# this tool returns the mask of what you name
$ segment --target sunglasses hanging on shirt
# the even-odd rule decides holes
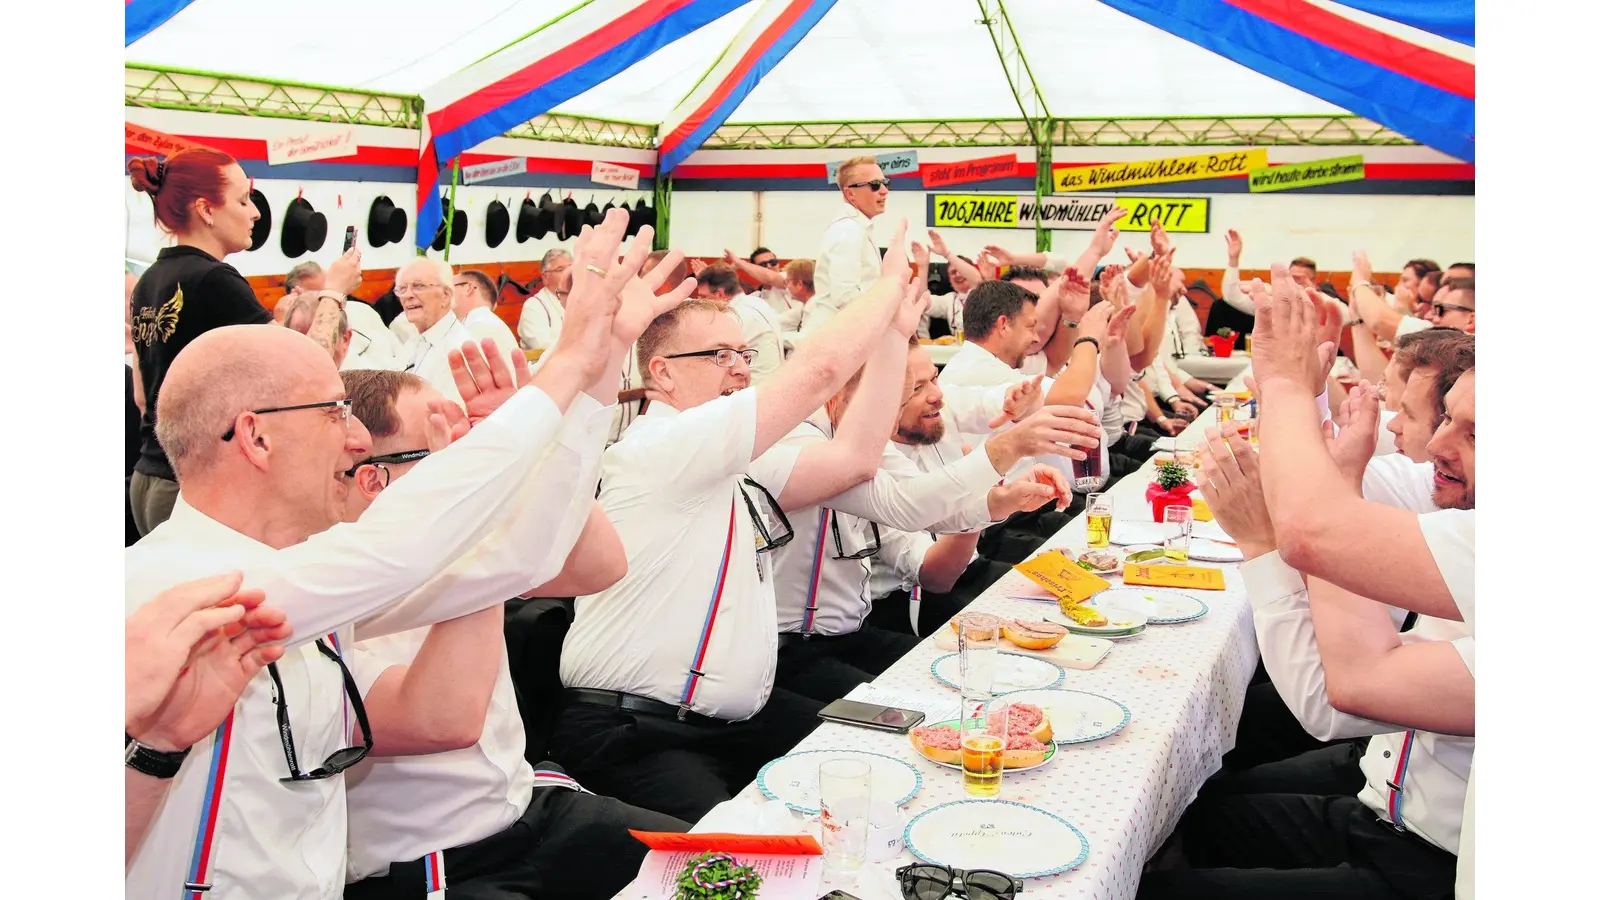
[[[365,758],[374,745],[363,701],[350,671],[338,653],[327,646],[321,638],[314,643],[321,654],[337,664],[341,672],[345,693],[357,720],[363,739],[363,746],[346,748],[336,751],[319,767],[307,773],[301,771],[298,764],[282,681],[276,663],[269,664],[267,668],[273,687],[273,701],[275,705],[279,732],[290,775],[279,780],[285,783],[312,781],[329,778],[353,766]]]
[[[847,554],[839,523],[844,514],[836,512],[831,517],[831,528],[836,560],[859,560],[875,557],[881,548],[880,532],[877,523],[870,520],[865,520],[870,529],[871,540],[866,546],[853,549]],[[850,532],[853,539],[858,533],[853,527]]]
[[[794,538],[794,532],[786,516],[777,502],[766,488],[752,479],[745,477],[738,488],[754,526],[757,553],[766,553],[777,549],[789,543]]]

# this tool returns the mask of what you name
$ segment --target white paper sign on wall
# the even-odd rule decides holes
[[[592,163],[591,176],[591,181],[609,186],[627,189],[637,189],[639,182],[639,171],[631,167],[611,164],[598,161]]]
[[[284,164],[353,156],[358,152],[355,126],[344,128],[321,128],[269,138],[267,142],[268,159],[269,165],[276,166]]]
[[[526,174],[527,169],[527,158],[519,157],[462,167],[461,172],[462,182],[468,185],[514,175]]]

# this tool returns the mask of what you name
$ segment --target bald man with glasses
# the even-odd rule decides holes
[[[879,275],[881,256],[872,232],[872,221],[885,210],[890,184],[874,157],[863,156],[847,160],[838,168],[837,179],[843,203],[826,229],[815,265],[814,278],[815,296],[804,305],[799,333],[803,339],[861,294]]]

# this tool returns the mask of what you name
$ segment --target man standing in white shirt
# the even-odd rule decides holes
[[[567,298],[573,283],[572,270],[573,260],[569,252],[558,247],[546,252],[541,261],[542,288],[524,303],[519,320],[518,335],[522,348],[526,350],[546,350],[553,346],[562,329]]]
[[[750,364],[751,384],[759,384],[783,362],[783,351],[777,314],[764,302],[743,292],[733,269],[725,264],[715,264],[705,268],[697,278],[696,298],[724,304],[739,322],[747,347],[757,352]]]
[[[453,310],[472,335],[475,341],[492,340],[500,348],[504,358],[515,364],[526,359],[514,334],[495,312],[499,299],[495,284],[483,271],[467,270],[456,275],[453,282],[454,290]]]
[[[631,881],[646,850],[627,830],[684,831],[687,823],[590,793],[549,765],[537,771],[524,758],[526,735],[506,655],[503,608],[499,604],[462,619],[356,643],[350,664],[372,719],[376,745],[371,755],[351,771],[347,795],[350,824],[347,900],[374,900],[414,896],[431,875],[466,897],[488,885],[529,898],[552,893],[605,900]],[[442,399],[427,383],[401,372],[364,372],[345,376],[355,412],[372,433],[372,456],[356,465],[345,518],[354,522],[379,494],[407,474],[426,440],[428,399]],[[602,404],[616,394],[616,377],[603,374],[575,403],[542,474],[548,484],[570,480],[578,498],[590,496],[611,416]],[[568,596],[605,589],[627,571],[622,546],[597,504],[591,504],[584,527],[557,577],[526,593],[538,596]],[[477,628],[438,645],[444,629]]]
[[[588,265],[612,264],[610,276],[587,278],[569,341],[528,388],[520,389],[494,345],[457,356],[466,416],[447,403],[429,411],[436,430],[471,430],[417,465],[402,483],[384,491],[357,523],[341,524],[350,468],[371,443],[365,428],[348,417],[349,399],[327,353],[303,336],[269,325],[215,329],[194,342],[176,359],[162,392],[162,436],[178,475],[181,492],[171,518],[126,552],[127,605],[133,611],[174,581],[226,568],[242,570],[246,587],[263,590],[286,615],[295,635],[269,677],[256,676],[224,725],[183,759],[173,787],[127,873],[127,894],[142,897],[189,890],[227,899],[337,896],[344,886],[346,831],[343,772],[368,749],[351,744],[349,712],[361,719],[359,696],[351,697],[340,651],[358,638],[403,631],[476,612],[509,594],[454,590],[462,581],[540,584],[558,571],[566,549],[542,544],[528,535],[548,532],[573,504],[575,485],[529,509],[514,503],[521,494],[545,492],[530,474],[561,426],[564,408],[602,373],[612,336],[612,304],[638,260],[614,263],[627,218],[618,211],[580,252]]]
[[[461,398],[449,366],[449,351],[472,341],[473,335],[454,313],[454,275],[447,262],[423,256],[409,263],[396,274],[395,292],[401,302],[404,316],[417,331],[418,336],[400,350],[396,358],[400,370],[413,373],[426,380],[453,402],[461,403]]]
[[[552,752],[591,788],[692,822],[742,787],[765,762],[787,751],[815,726],[819,703],[773,687],[777,658],[777,616],[769,551],[792,535],[775,500],[794,481],[810,492],[831,480],[840,490],[871,475],[883,446],[857,448],[861,458],[814,472],[796,464],[797,450],[768,451],[835,393],[871,353],[903,354],[905,341],[889,325],[906,317],[912,330],[921,308],[910,291],[902,228],[877,282],[763,383],[751,388],[739,325],[720,306],[695,300],[657,319],[639,340],[637,351],[652,400],[648,409],[604,455],[600,499],[627,549],[629,572],[614,588],[576,600],[576,615],[560,659],[567,700],[552,737]],[[762,458],[761,484],[746,476]]]
[[[843,205],[825,230],[815,267],[816,295],[805,305],[801,322],[802,338],[809,335],[868,288],[878,276],[881,258],[872,230],[872,220],[883,213],[891,184],[873,157],[863,156],[845,160],[836,172]]]

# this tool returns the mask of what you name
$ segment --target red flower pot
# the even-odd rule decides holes
[[[1235,346],[1237,335],[1226,337],[1211,335],[1206,339],[1212,349],[1214,356],[1220,358],[1230,358]]]
[[[1193,507],[1193,499],[1189,496],[1196,486],[1192,483],[1185,483],[1169,490],[1162,488],[1158,482],[1152,482],[1147,489],[1146,498],[1150,502],[1154,521],[1159,523],[1164,521],[1165,510],[1170,506]]]

